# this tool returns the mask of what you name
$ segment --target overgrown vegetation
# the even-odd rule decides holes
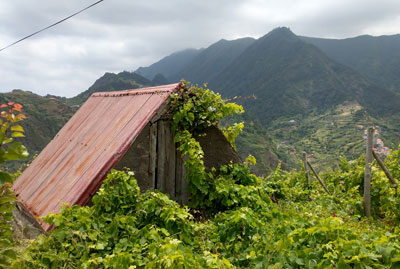
[[[366,219],[362,212],[362,192],[364,165],[362,158],[350,163],[343,158],[339,170],[324,174],[323,178],[333,196],[327,196],[315,180],[308,184],[303,170],[288,173],[278,168],[266,178],[258,177],[250,173],[249,165],[256,163],[251,155],[244,164],[230,164],[208,171],[204,167],[202,149],[194,137],[201,135],[207,126],[216,125],[225,116],[243,111],[237,104],[228,103],[210,90],[197,87],[188,87],[183,84],[181,90],[172,97],[173,128],[176,134],[176,143],[185,159],[186,173],[191,194],[189,206],[183,207],[158,191],[140,192],[132,172],[112,171],[93,200],[93,207],[65,206],[59,214],[51,214],[44,219],[57,228],[53,231],[34,240],[23,252],[15,264],[17,268],[297,268],[377,268],[400,267],[400,232],[398,225],[400,218],[400,198],[384,175],[374,166],[373,171],[372,194],[373,219]],[[395,151],[386,161],[391,173],[396,177],[400,176],[400,151]],[[238,128],[227,128],[227,137],[231,139],[238,133]]]

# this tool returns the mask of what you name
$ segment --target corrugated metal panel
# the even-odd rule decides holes
[[[34,216],[44,216],[51,212],[59,212],[60,206],[65,203],[84,205],[96,190],[112,167],[121,159],[135,139],[164,103],[172,92],[176,90],[177,84],[133,90],[114,92],[94,93],[23,173],[13,185],[13,189],[22,205]],[[46,231],[50,229],[49,225],[38,221]]]

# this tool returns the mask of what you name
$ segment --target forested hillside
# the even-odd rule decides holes
[[[4,104],[10,102],[14,102],[23,105],[24,114],[27,116],[27,119],[21,123],[26,132],[30,135],[19,140],[27,147],[30,154],[28,161],[41,151],[64,125],[74,113],[76,110],[66,105],[53,97],[46,98],[26,91],[19,90],[15,90],[9,93],[4,93],[0,94],[0,104]],[[13,171],[21,166],[22,162],[13,162],[4,164]]]
[[[329,39],[305,37],[300,38],[306,42],[314,45],[319,48],[331,58],[354,69],[362,74],[376,84],[400,93],[400,35],[384,36],[375,37],[367,35],[339,40],[337,39]]]
[[[67,99],[65,100],[66,104],[73,106],[74,105],[80,105],[83,103],[95,92],[114,91],[130,89],[134,89],[147,86],[152,86],[153,82],[135,73],[125,71],[117,74],[111,73],[106,73],[100,78],[95,81],[93,85],[89,87],[89,89],[72,98]],[[159,77],[158,79],[163,79]]]

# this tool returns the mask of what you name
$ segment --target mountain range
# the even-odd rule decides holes
[[[206,48],[198,49],[188,49],[174,53],[147,67],[140,67],[135,72],[107,73],[96,81],[88,90],[72,98],[62,98],[53,96],[41,97],[55,101],[61,110],[72,111],[85,101],[93,92],[121,90],[176,82],[182,79],[201,85],[208,82],[208,87],[220,93],[226,98],[234,99],[245,107],[246,114],[228,121],[245,121],[245,128],[237,143],[239,153],[243,158],[248,154],[254,154],[258,160],[258,164],[254,169],[259,174],[265,174],[275,168],[279,161],[283,161],[284,166],[299,166],[299,153],[304,150],[314,155],[314,161],[331,166],[343,155],[352,158],[363,153],[362,129],[371,122],[380,126],[385,143],[393,147],[400,142],[400,94],[399,66],[400,60],[399,48],[400,40],[399,35],[378,37],[364,36],[340,40],[304,37],[295,35],[289,28],[280,27],[257,39],[251,38],[243,38],[235,40],[221,40]],[[65,119],[61,119],[59,124],[53,124],[55,129],[61,127]],[[52,138],[53,132],[49,132],[48,136]],[[66,113],[64,118],[68,118],[70,114]]]
[[[400,93],[400,34],[388,36],[373,36],[365,35],[351,38],[341,39],[313,38],[315,37],[295,36],[300,40],[313,45],[333,60],[349,67],[353,69],[375,84]],[[211,77],[218,73],[255,41],[257,41],[253,38],[241,38],[241,39],[229,41],[225,40],[221,40],[204,49],[189,49],[174,53],[147,67],[140,67],[135,72],[151,80],[157,74],[162,73],[169,81],[176,81],[184,76],[188,80],[197,83],[201,83],[205,80],[209,82]],[[200,71],[190,68],[194,66],[203,70],[209,68],[216,63],[223,68],[211,68],[213,74],[199,78],[197,73],[191,71]],[[274,30],[268,34],[276,33],[294,35],[289,28],[281,27]],[[227,62],[222,54],[225,54],[230,53]],[[209,61],[207,68],[204,63]],[[259,38],[262,39],[267,36]]]
[[[305,150],[311,151],[318,161],[324,160],[337,161],[341,154],[351,158],[362,154],[362,130],[356,131],[358,126],[365,126],[371,123],[384,127],[381,135],[389,146],[395,147],[400,140],[398,122],[400,111],[400,87],[397,64],[400,60],[399,47],[400,49],[399,35],[374,37],[364,36],[340,40],[297,36],[288,28],[281,26],[258,39],[246,38],[230,41],[222,40],[200,51],[183,66],[174,64],[173,55],[178,55],[179,52],[169,56],[169,75],[164,75],[171,81],[177,81],[178,77],[201,85],[206,82],[210,88],[221,93],[225,98],[234,98],[243,105],[248,113],[258,120],[274,142],[272,148],[279,158],[295,166],[300,158],[294,156]],[[140,70],[152,76],[161,61]],[[252,144],[246,140],[242,148],[246,149]],[[286,150],[280,152],[276,147]],[[290,120],[296,124],[287,124]],[[348,111],[344,115],[341,111]]]
[[[230,41],[222,40],[198,52],[196,57],[192,56],[184,66],[174,64],[173,57],[178,54],[182,63],[180,52],[167,57],[170,65],[168,74],[164,74],[169,81],[177,81],[182,78],[193,83],[203,84],[207,82],[210,88],[217,90],[226,97],[243,96],[256,96],[244,102],[249,110],[256,113],[265,112],[265,118],[260,119],[265,123],[282,115],[299,114],[315,109],[322,109],[340,104],[346,101],[355,101],[361,104],[370,112],[375,115],[390,114],[397,111],[400,103],[396,91],[400,91],[400,82],[396,82],[400,76],[392,76],[392,72],[375,68],[376,72],[369,67],[371,62],[385,63],[390,56],[392,65],[400,61],[400,54],[394,47],[400,48],[397,36],[393,36],[391,46],[391,50],[379,49],[372,50],[373,45],[369,44],[362,46],[370,49],[360,49],[365,53],[359,53],[352,58],[348,56],[362,37],[357,38],[346,47],[347,41],[298,37],[287,28],[281,27],[256,40],[247,38]],[[143,74],[154,75],[153,69],[160,71],[157,67],[161,61],[165,64],[165,58],[160,61],[146,68],[138,68]],[[387,84],[381,83],[374,78],[381,77],[378,71],[393,77]],[[370,37],[373,44],[382,43],[389,37]],[[338,49],[334,42],[343,42],[342,49]],[[363,64],[366,54],[372,55],[367,63]],[[175,74],[171,75],[171,70],[176,70]],[[400,71],[392,66],[391,70]],[[385,55],[379,53],[386,50]]]

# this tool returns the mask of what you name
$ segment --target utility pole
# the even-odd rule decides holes
[[[307,160],[307,154],[304,150],[303,152],[303,161],[305,172],[307,185],[310,185],[310,174],[308,169]]]

